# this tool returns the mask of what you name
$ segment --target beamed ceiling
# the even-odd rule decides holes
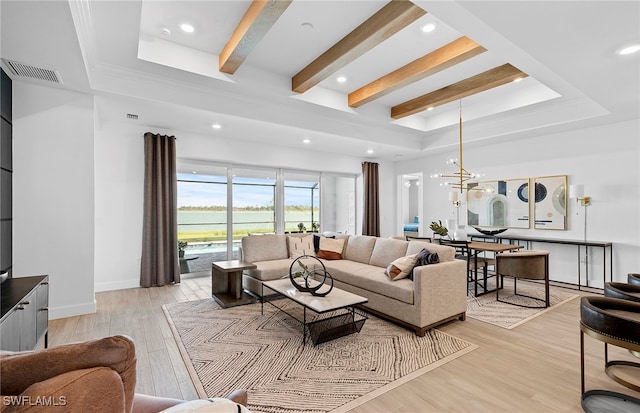
[[[345,153],[365,157],[365,149],[373,148],[376,157],[394,159],[419,155],[427,151],[447,149],[457,144],[457,124],[461,107],[465,122],[466,142],[529,136],[538,132],[637,118],[639,105],[638,57],[623,59],[614,52],[626,43],[639,41],[639,2],[437,1],[372,0],[350,1],[294,0],[246,1],[75,1],[2,2],[2,58],[56,70],[64,82],[60,87],[96,94],[99,118],[122,122],[125,113],[137,113],[142,124],[170,130],[214,134],[249,141],[269,141],[279,145],[298,146],[304,137],[312,141],[311,150]],[[183,33],[179,27],[183,23],[194,25],[194,33]],[[61,52],[56,56],[46,53],[48,41]],[[211,122],[223,124],[221,131],[211,131]],[[429,23],[436,28],[430,32],[421,31]]]

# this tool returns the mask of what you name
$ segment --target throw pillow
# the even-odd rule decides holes
[[[410,273],[413,269],[416,263],[417,258],[417,254],[401,257],[395,260],[386,268],[385,273],[390,279],[395,281],[400,279],[407,278]]]
[[[313,235],[309,235],[302,237],[287,236],[289,254],[289,258],[294,259],[304,255],[315,255]]]
[[[321,237],[320,241],[319,250],[316,257],[331,260],[342,260],[342,253],[344,246],[344,239],[337,239]]]
[[[313,235],[314,252],[317,254],[319,250],[320,242],[320,238],[322,238],[318,235]]]
[[[320,240],[322,237],[322,236],[315,234],[313,236],[314,250],[316,254],[317,254],[320,248]],[[333,236],[328,236],[325,238],[330,238],[334,239],[336,238],[335,235]]]
[[[417,260],[414,266],[420,266],[438,263],[439,261],[438,253],[434,253],[425,248],[423,248],[417,255]]]

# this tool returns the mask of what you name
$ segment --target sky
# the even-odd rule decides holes
[[[226,184],[217,184],[197,182],[182,182],[178,181],[178,207],[185,206],[225,206],[227,202],[227,188]],[[234,201],[234,206],[239,207],[272,205],[274,197],[274,186],[238,185],[234,187],[233,199]],[[285,205],[311,205],[310,194],[310,189],[285,188]],[[316,189],[314,202],[317,206],[318,198],[318,192]]]

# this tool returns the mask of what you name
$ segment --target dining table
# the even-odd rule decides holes
[[[495,254],[501,253],[509,251],[514,251],[523,248],[523,245],[509,244],[504,244],[496,242],[472,241],[467,242],[467,247],[469,251],[469,257],[473,257],[473,269],[475,288],[475,296],[483,295],[495,291],[499,286],[498,274],[496,272],[496,289],[488,290],[486,272],[482,284],[483,291],[479,294],[477,290],[478,282],[478,254],[487,252]]]

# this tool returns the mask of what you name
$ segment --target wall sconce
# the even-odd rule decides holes
[[[459,191],[451,191],[449,194],[449,200],[454,206],[459,207],[460,207],[461,203],[459,199],[458,192]]]
[[[461,204],[461,202],[459,198],[458,191],[454,190],[449,192],[449,200],[456,208],[456,227],[460,224],[459,218],[459,211]]]
[[[582,206],[587,206],[591,205],[591,197],[584,197],[584,185],[579,184],[577,185],[570,185],[569,190],[569,199],[576,199],[576,201],[581,203]]]

